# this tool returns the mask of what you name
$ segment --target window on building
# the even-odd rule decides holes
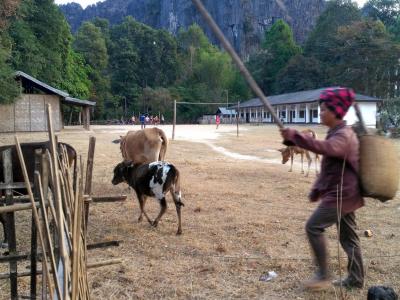
[[[303,110],[302,109],[299,113],[299,118],[305,118],[305,111]]]
[[[263,118],[265,119],[267,117],[267,113],[265,112],[264,111]]]
[[[267,112],[267,118],[269,119],[271,116],[269,112]]]
[[[281,111],[280,114],[281,119],[282,118],[286,118],[286,111]]]
[[[313,118],[318,118],[318,110],[313,110]]]

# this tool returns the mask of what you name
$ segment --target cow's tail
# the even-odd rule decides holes
[[[178,169],[174,168],[175,170],[174,187],[174,192],[175,196],[174,199],[176,199],[178,204],[181,206],[184,206],[184,204],[182,201],[181,189],[180,180],[180,173]]]
[[[168,139],[163,130],[159,129],[158,128],[159,137],[161,138],[162,142],[160,151],[158,160],[161,161],[163,161],[165,158],[167,150],[168,144]]]
[[[121,136],[120,143],[120,151],[122,156],[124,160],[128,160],[126,149],[126,136],[124,137]]]

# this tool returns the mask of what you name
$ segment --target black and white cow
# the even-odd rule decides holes
[[[168,192],[170,192],[175,204],[178,217],[178,226],[177,235],[182,234],[181,223],[181,206],[185,206],[181,201],[180,178],[178,169],[172,164],[162,161],[158,161],[147,164],[134,164],[131,162],[120,162],[114,169],[114,176],[111,182],[116,185],[124,181],[135,190],[140,206],[141,212],[138,221],[142,220],[143,214],[152,226],[156,227],[161,218],[167,209],[167,205],[165,197]],[[159,200],[161,208],[159,214],[155,220],[151,221],[144,209],[147,195],[148,196],[154,197]]]

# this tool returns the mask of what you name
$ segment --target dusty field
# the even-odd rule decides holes
[[[313,169],[309,179],[300,175],[298,163],[293,173],[287,173],[289,166],[280,164],[280,154],[275,150],[281,147],[281,139],[275,128],[270,126],[242,126],[240,136],[236,138],[236,127],[222,125],[217,134],[214,126],[177,126],[176,141],[171,141],[167,154],[167,160],[175,164],[181,171],[184,202],[183,215],[183,236],[174,236],[178,225],[172,199],[168,199],[169,208],[158,228],[154,229],[146,222],[138,223],[139,210],[137,201],[126,185],[112,186],[111,181],[113,166],[121,160],[119,146],[110,142],[131,127],[94,127],[91,133],[69,128],[60,134],[60,141],[71,143],[84,157],[87,151],[89,135],[93,135],[97,138],[93,184],[94,193],[98,195],[119,194],[129,194],[127,202],[91,205],[89,225],[89,242],[109,240],[124,240],[120,247],[89,251],[89,262],[112,258],[123,258],[123,264],[90,270],[89,275],[92,299],[329,299],[337,299],[339,291],[332,287],[328,292],[308,293],[301,290],[301,281],[312,276],[313,266],[304,231],[304,223],[316,205],[307,202],[308,190],[315,178]],[[359,210],[357,216],[365,261],[366,279],[366,288],[346,292],[348,299],[366,299],[367,287],[374,285],[390,285],[400,292],[400,203],[399,197],[394,201],[383,204],[367,198],[366,207]],[[331,256],[330,264],[334,274],[338,275],[336,228],[327,231]],[[29,232],[29,216],[19,212],[19,248],[27,250],[28,245],[22,236],[24,232]],[[149,198],[147,205],[148,214],[154,218],[159,210],[158,203]],[[270,282],[259,281],[259,277],[267,271],[275,271],[279,276]],[[7,281],[0,281],[0,299],[8,299],[9,291]],[[44,139],[44,134],[20,135],[22,141]],[[0,145],[14,140],[12,135],[1,135]],[[371,239],[362,236],[364,229],[370,229],[375,233]],[[29,288],[29,279],[24,279],[21,283],[21,288]],[[325,130],[321,127],[314,127],[322,139]],[[171,127],[165,126],[165,130],[170,138]],[[6,265],[0,265],[0,272],[6,272]],[[22,270],[26,267],[22,264],[18,267]],[[342,266],[347,264],[343,257]]]

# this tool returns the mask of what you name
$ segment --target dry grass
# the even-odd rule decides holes
[[[100,195],[128,193],[128,202],[91,205],[88,242],[116,239],[123,240],[121,247],[89,251],[89,262],[111,258],[123,258],[124,264],[89,270],[91,293],[93,299],[225,299],[229,298],[248,299],[334,299],[339,291],[333,288],[328,291],[313,294],[302,291],[300,282],[312,275],[313,267],[304,231],[305,222],[315,206],[307,202],[307,193],[315,177],[313,170],[309,179],[300,175],[298,165],[293,173],[287,173],[288,166],[257,161],[232,159],[214,151],[207,144],[184,141],[171,141],[166,158],[181,170],[184,202],[183,215],[183,236],[175,236],[177,220],[173,202],[168,199],[169,209],[157,229],[153,228],[146,222],[138,223],[139,210],[137,201],[126,185],[111,186],[112,168],[120,159],[119,147],[111,142],[119,134],[96,128],[95,133],[97,140],[93,184],[94,193]],[[390,258],[379,256],[400,255],[400,244],[399,239],[400,213],[398,200],[384,204],[368,199],[366,207],[359,210],[357,214],[366,270],[366,288],[347,292],[348,299],[365,299],[368,286],[383,284],[391,286],[400,292],[400,256]],[[279,153],[271,150],[281,147],[279,134],[273,126],[246,126],[238,139],[235,131],[223,133],[220,139],[209,142],[233,152],[279,161]],[[86,156],[89,133],[68,130],[61,133],[60,140],[70,143]],[[338,275],[338,265],[336,257],[336,228],[327,231],[332,258],[330,264],[334,273]],[[18,214],[20,236],[29,231],[30,219],[27,214]],[[148,215],[155,217],[159,209],[158,203],[149,198],[147,205]],[[262,282],[258,279],[263,273],[274,270],[279,276],[270,282]],[[7,299],[9,291],[7,282],[3,280],[0,284],[0,299]],[[365,229],[371,229],[374,234],[370,239],[361,235]],[[24,140],[37,139],[41,134],[23,136]],[[324,137],[324,128],[316,127],[320,137]],[[25,279],[22,288],[29,288],[29,280]],[[19,246],[27,248],[27,244],[21,238]],[[3,136],[0,142],[8,142],[9,136]],[[1,265],[1,272],[6,271],[6,265]],[[344,258],[342,266],[347,265]]]

